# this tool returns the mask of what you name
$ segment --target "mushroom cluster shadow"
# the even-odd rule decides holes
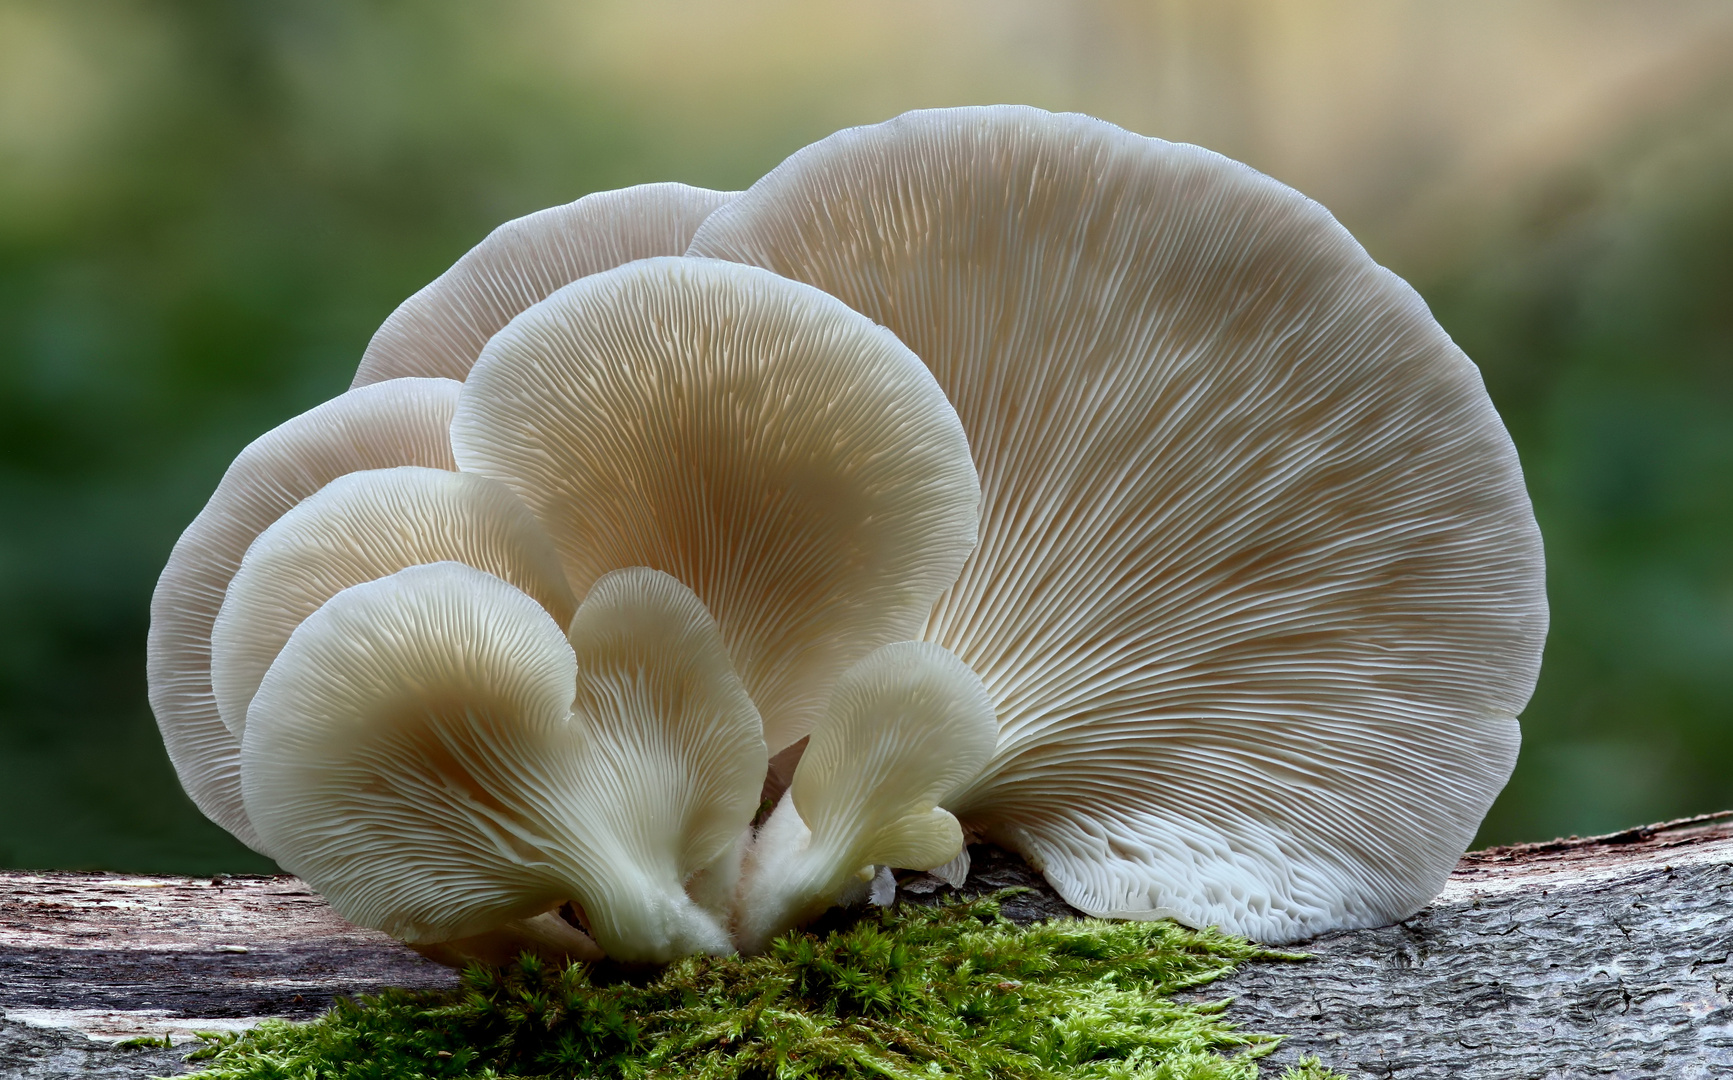
[[[455,966],[521,955],[663,963],[691,954],[751,953],[836,906],[886,898],[900,869],[961,882],[973,840],[1015,850],[1074,907],[1093,916],[1211,926],[1273,944],[1405,918],[1435,896],[1511,772],[1547,626],[1541,543],[1514,450],[1475,369],[1406,284],[1376,263],[1322,207],[1243,164],[1081,116],[1002,106],[922,111],[820,140],[737,194],[663,183],[597,194],[505,224],[390,316],[366,349],[351,390],[263,435],[242,452],[174,549],[151,603],[150,699],[180,781],[204,814],[320,891],[341,914]]]

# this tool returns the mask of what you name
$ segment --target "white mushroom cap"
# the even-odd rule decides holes
[[[835,903],[847,884],[872,881],[876,865],[926,870],[949,862],[964,848],[958,820],[938,804],[976,777],[992,755],[998,730],[991,701],[978,676],[947,650],[927,642],[899,642],[881,647],[843,674],[797,768],[787,795],[760,832],[748,861],[736,936],[743,951],[759,951],[778,932],[811,919]]]
[[[934,598],[951,583],[976,537],[979,494],[962,427],[926,368],[894,336],[822,292],[751,268],[711,260],[651,259],[578,280],[518,317],[491,340],[465,386],[451,436],[459,463],[511,486],[545,525],[577,593],[617,566],[649,566],[691,586],[717,620],[739,672],[764,718],[766,740],[774,754],[807,733],[839,672],[881,644],[916,636]]]
[[[320,891],[344,917],[414,943],[477,935],[507,920],[537,915],[573,895],[573,870],[559,861],[566,823],[550,819],[581,768],[583,735],[570,721],[577,666],[563,631],[533,599],[489,574],[451,562],[418,566],[341,591],[295,628],[252,702],[241,758],[248,815],[281,864]]]
[[[1535,685],[1546,621],[1541,546],[1513,448],[1474,369],[1408,286],[1373,261],[1321,207],[1255,171],[1195,147],[1142,138],[1094,119],[1007,106],[912,113],[885,124],[842,132],[801,151],[699,227],[689,254],[747,262],[820,287],[892,330],[930,366],[968,431],[983,489],[982,540],[925,630],[983,676],[1002,724],[998,752],[983,776],[947,803],[965,822],[1023,851],[1076,907],[1101,916],[1178,918],[1274,941],[1405,917],[1436,893],[1515,763],[1519,713]]]
[[[475,474],[404,466],[349,474],[335,480],[287,512],[253,542],[229,586],[211,636],[211,678],[222,719],[238,739],[243,735],[247,707],[270,665],[298,624],[343,588],[388,576],[408,566],[443,561],[460,562],[495,575],[533,597],[561,627],[568,624],[577,606],[549,541],[525,506],[502,485]]]
[[[228,586],[252,541],[284,513],[334,479],[351,471],[406,465],[455,470],[447,431],[461,385],[444,379],[402,379],[350,391],[278,426],[246,447],[228,469],[212,497],[176,543],[153,596],[147,650],[149,699],[180,781],[201,812],[251,847],[263,850],[242,806],[239,777],[239,740],[222,722],[211,684],[210,634]]]
[[[573,620],[569,637],[579,665],[575,713],[585,721],[590,751],[582,788],[568,802],[596,834],[598,847],[609,841],[615,846],[582,896],[592,935],[616,959],[666,962],[693,951],[724,953],[734,949],[725,929],[726,910],[710,910],[703,921],[679,906],[683,886],[732,857],[757,808],[768,759],[759,714],[733,667],[716,624],[692,590],[666,574],[642,567],[613,572],[598,579]]]
[[[726,951],[730,945],[719,915],[699,908],[682,890],[683,882],[728,852],[752,815],[767,758],[756,712],[732,669],[714,624],[689,589],[657,572],[635,568],[604,577],[577,611],[569,639],[536,601],[501,580],[456,562],[417,566],[342,591],[297,626],[250,705],[242,756],[246,809],[281,863],[313,884],[345,918],[421,945],[488,937],[515,920],[528,920],[569,898],[581,904],[597,943],[619,960],[667,960],[694,951]]]
[[[993,754],[998,732],[991,701],[978,675],[944,648],[927,642],[899,642],[879,648],[839,678],[823,720],[815,729],[788,791],[793,805],[813,834],[813,843],[847,852],[840,861],[856,872],[876,864],[924,870],[949,862],[963,847],[958,820],[938,804],[976,777]]]
[[[539,211],[499,226],[441,276],[408,299],[387,318],[368,345],[354,380],[354,386],[405,376],[437,376],[463,380],[489,338],[521,312],[571,281],[646,257],[682,255],[701,220],[734,195],[675,183],[656,183],[588,195],[574,202]]]

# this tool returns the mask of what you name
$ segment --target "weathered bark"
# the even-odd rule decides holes
[[[1696,1080],[1733,1074],[1733,814],[1723,814],[1594,838],[1471,852],[1433,905],[1395,927],[1332,935],[1302,946],[1316,959],[1300,966],[1247,965],[1208,992],[1238,995],[1233,1013],[1245,1026],[1293,1035],[1275,1061],[1311,1052],[1349,1076],[1424,1080],[1562,1080],[1595,1077]]]
[[[1232,1014],[1248,1027],[1292,1035],[1274,1062],[1311,1053],[1352,1077],[1446,1078],[1710,1077],[1733,1073],[1733,813],[1595,838],[1472,853],[1433,905],[1396,927],[1333,935],[1305,945],[1313,961],[1248,965],[1203,996],[1237,998]],[[142,1076],[179,1071],[181,1050],[119,1050],[115,1038],[241,1028],[265,1016],[312,1017],[337,994],[368,993],[386,986],[449,987],[456,976],[378,934],[350,927],[295,879],[264,877],[205,879],[13,872],[0,879],[0,1080],[73,1076]],[[1035,887],[1006,910],[1022,920],[1070,911],[1015,858],[977,848],[968,893],[1021,884]],[[951,891],[921,874],[903,882],[901,895],[917,903]]]
[[[429,987],[454,985],[456,974],[422,958],[385,936],[350,926],[295,878],[257,876],[210,879],[63,873],[0,873],[0,1007],[7,1017],[0,1027],[0,1079],[15,1080],[94,1076],[139,1077],[184,1071],[180,1051],[115,1048],[115,1039],[167,1036],[185,1044],[195,1031],[229,1031],[250,1026],[267,1015],[309,1019],[327,1007],[334,996],[374,992],[388,986]]]

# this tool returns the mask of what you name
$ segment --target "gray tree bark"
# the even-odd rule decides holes
[[[1594,1078],[1693,1080],[1733,1075],[1733,817],[1725,814],[1584,840],[1573,839],[1468,854],[1434,904],[1397,926],[1328,936],[1301,946],[1316,959],[1296,966],[1247,965],[1208,991],[1238,996],[1233,1013],[1246,1027],[1292,1034],[1275,1061],[1312,1053],[1348,1076],[1410,1080],[1583,1080]]]
[[[1235,997],[1230,1014],[1247,1027],[1290,1035],[1272,1064],[1313,1053],[1349,1077],[1424,1079],[1733,1078],[1733,820],[1733,812],[1599,837],[1491,850],[1467,855],[1435,904],[1397,926],[1328,936],[1300,947],[1314,957],[1303,963],[1254,963],[1200,992],[1205,998]],[[180,1071],[194,1032],[242,1029],[267,1016],[314,1017],[335,995],[369,993],[388,986],[432,988],[455,985],[456,976],[379,934],[350,927],[293,877],[199,879],[62,873],[5,873],[0,885],[0,1080],[161,1075]],[[1006,853],[977,847],[966,893],[1030,886],[1005,912],[1022,920],[1072,912],[1038,878]],[[900,898],[923,903],[952,891],[930,876],[914,875],[900,883]],[[165,1035],[183,1044],[173,1049],[121,1049],[117,1039]]]

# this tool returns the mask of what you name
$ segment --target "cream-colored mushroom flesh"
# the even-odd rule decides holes
[[[1140,137],[1094,119],[1010,106],[921,112],[838,134],[801,151],[699,227],[689,254],[754,264],[823,289],[893,331],[930,366],[968,431],[983,489],[982,539],[924,631],[982,675],[1002,725],[998,753],[981,777],[947,803],[966,823],[1022,850],[1075,906],[1097,915],[1180,918],[1274,941],[1405,917],[1435,895],[1511,770],[1519,739],[1516,717],[1534,687],[1546,623],[1540,543],[1514,450],[1473,367],[1406,284],[1376,264],[1320,206],[1255,171],[1199,148]]]
[[[700,941],[696,929],[644,926],[646,919],[673,920],[653,908],[659,897],[676,896],[689,880],[730,856],[756,811],[768,759],[759,714],[732,664],[715,622],[691,590],[665,573],[632,567],[603,576],[589,592],[568,634],[578,662],[577,714],[586,723],[591,751],[582,794],[586,822],[622,850],[584,897],[591,931],[607,952],[618,959],[665,962],[691,951],[728,952],[733,948],[724,930],[726,910],[711,911],[717,937]],[[633,880],[633,868],[651,887]]]
[[[923,870],[942,865],[957,856],[963,843],[958,821],[938,804],[977,776],[993,753],[998,732],[990,699],[978,676],[945,648],[926,642],[898,642],[876,651],[844,673],[797,769],[788,795],[813,835],[814,844],[847,849],[856,870],[875,864]]]
[[[352,471],[406,465],[455,470],[447,434],[460,385],[445,379],[402,379],[350,391],[280,425],[245,448],[229,468],[205,508],[178,539],[152,597],[147,653],[149,699],[180,781],[200,810],[248,845],[259,849],[258,839],[242,808],[239,778],[239,740],[222,721],[211,683],[210,633],[231,580],[253,540],[287,511],[334,479]]]
[[[639,259],[683,254],[698,224],[734,195],[675,183],[656,183],[588,195],[574,202],[533,213],[500,226],[438,278],[404,302],[386,320],[369,343],[354,380],[356,386],[402,376],[437,376],[463,380],[489,338],[519,313],[571,281]]]
[[[665,571],[692,588],[717,620],[733,661],[764,718],[766,740],[773,754],[806,734],[839,672],[877,646],[916,635],[935,597],[951,583],[976,538],[979,492],[962,427],[927,369],[892,335],[824,293],[749,267],[707,260],[654,258],[579,280],[527,311],[491,340],[465,386],[453,427],[453,444],[461,466],[512,486],[545,525],[579,594],[609,569],[641,565]]]
[[[754,707],[731,668],[715,625],[690,591],[666,576],[640,567],[604,577],[579,608],[568,636],[534,599],[497,578],[457,562],[418,565],[338,593],[295,628],[252,699],[243,744],[243,786],[248,812],[281,863],[323,893],[344,917],[417,944],[452,943],[461,955],[473,941],[489,941],[569,898],[585,912],[595,941],[616,959],[654,961],[730,948],[721,913],[703,910],[683,892],[683,882],[729,851],[753,813],[767,757]]]
[[[409,566],[444,561],[460,562],[495,575],[532,596],[561,627],[567,625],[577,607],[550,542],[526,507],[504,486],[475,474],[406,466],[341,476],[290,510],[254,541],[230,585],[212,631],[211,678],[223,720],[238,738],[243,732],[247,707],[263,676],[298,624],[341,589],[390,575]]]
[[[346,918],[411,942],[436,942],[479,934],[510,920],[538,915],[576,892],[584,847],[562,816],[565,793],[579,786],[584,751],[583,732],[571,720],[577,665],[562,630],[532,598],[482,571],[447,562],[413,567],[339,592],[297,627],[255,694],[243,742],[242,775],[247,812],[282,866],[308,881]]]
[[[837,902],[846,885],[873,880],[875,865],[924,870],[945,865],[962,851],[963,837],[958,821],[939,802],[976,777],[992,755],[998,730],[991,701],[978,676],[944,648],[925,642],[897,642],[878,649],[843,674],[799,764],[788,792],[764,826],[748,856],[736,936],[743,951],[758,951],[777,933],[814,917]]]

